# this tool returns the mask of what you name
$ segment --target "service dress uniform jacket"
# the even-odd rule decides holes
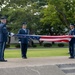
[[[7,28],[5,24],[1,23],[0,26],[0,60],[4,60],[4,52],[7,40],[8,33]]]
[[[75,57],[75,49],[74,51],[75,43],[75,36],[74,39],[73,37],[69,43],[69,47],[70,57],[73,58]],[[75,29],[71,29],[73,30],[70,30],[69,35],[75,35]]]
[[[21,42],[21,46],[22,58],[27,58],[26,54],[27,54],[28,42],[28,38],[26,37],[20,37],[19,40]],[[27,29],[20,29],[18,33],[19,34],[25,35],[29,34],[29,30]]]

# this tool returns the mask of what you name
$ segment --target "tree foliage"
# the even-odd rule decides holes
[[[52,27],[50,28],[51,29],[47,28],[52,31],[49,32],[53,31],[52,32],[51,34],[53,35],[54,33],[57,34],[65,34],[66,30],[64,29],[68,28],[70,23],[75,23],[75,16],[74,18],[75,12],[74,13],[75,9],[74,7],[75,5],[75,0],[49,0],[48,7],[49,8],[46,8],[42,11],[44,11],[42,19],[41,18],[42,23],[46,25],[47,24],[48,24]]]
[[[6,15],[8,18],[8,24],[7,24],[10,28],[11,26],[11,31],[17,33],[17,32],[19,29],[20,27],[21,29],[22,22],[26,21],[29,29],[30,29],[30,32],[34,34],[45,34],[50,35],[48,34],[54,35],[65,34],[66,30],[64,29],[69,28],[69,24],[71,23],[75,23],[75,0],[0,0],[0,18],[2,15]]]

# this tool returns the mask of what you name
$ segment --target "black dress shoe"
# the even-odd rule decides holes
[[[0,60],[0,62],[7,62],[7,60]]]
[[[74,59],[74,57],[69,57],[69,59]]]
[[[23,59],[27,59],[27,57],[22,57]]]

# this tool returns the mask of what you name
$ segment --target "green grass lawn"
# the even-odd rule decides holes
[[[68,56],[69,55],[68,52],[68,48],[34,48],[36,49],[32,48],[34,49],[28,49],[28,51],[27,56],[30,57],[44,57],[57,56]],[[10,50],[12,49],[8,50],[6,48],[5,54],[5,58],[21,58],[21,53],[20,49]]]

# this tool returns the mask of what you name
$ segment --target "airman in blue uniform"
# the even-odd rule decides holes
[[[75,36],[74,39],[73,37],[69,43],[69,46],[70,58],[74,58],[75,56],[75,49],[74,51],[75,43]],[[75,29],[74,24],[71,24],[70,27],[71,31],[70,29],[69,35],[75,35]]]
[[[4,59],[4,53],[7,40],[8,33],[6,25],[7,20],[6,22],[6,17],[1,17],[0,30],[0,62],[6,62],[8,61]]]
[[[19,40],[21,43],[21,51],[22,57],[23,59],[27,59],[27,54],[28,42],[28,38],[26,37],[24,38],[20,37]],[[27,29],[27,25],[25,21],[22,25],[22,27],[19,31],[18,34],[22,34],[26,35],[29,34],[29,30]]]

